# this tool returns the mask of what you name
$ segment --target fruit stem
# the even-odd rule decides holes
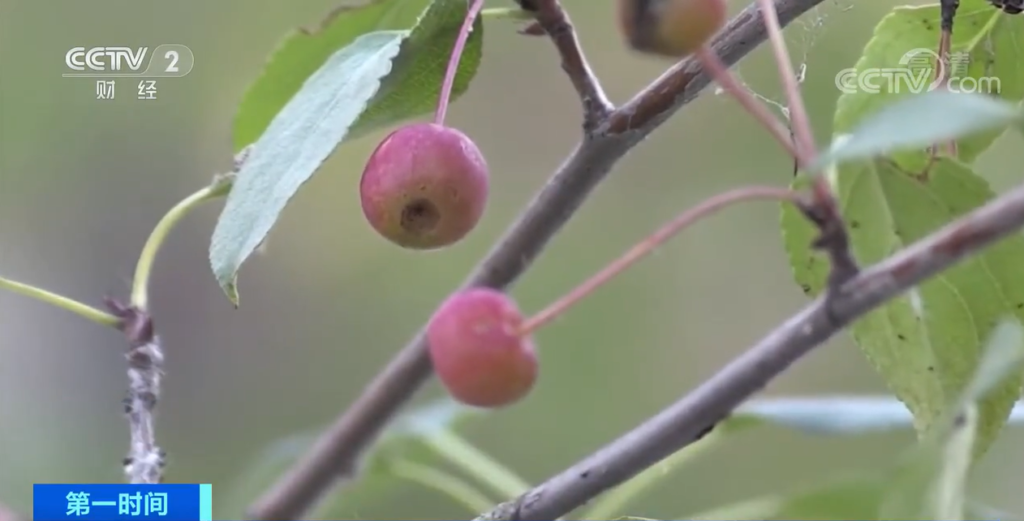
[[[786,202],[796,202],[798,195],[791,190],[773,187],[745,187],[723,193],[712,197],[682,213],[629,250],[602,270],[570,292],[524,322],[520,328],[520,336],[526,336],[555,318],[598,288],[653,251],[685,228],[725,207],[741,202],[756,200],[778,200]]]
[[[808,158],[800,155],[799,147],[795,146],[789,132],[764,104],[755,98],[738,80],[710,47],[705,45],[696,51],[696,57],[703,67],[716,83],[728,94],[732,97],[770,133],[790,155],[794,157],[801,165],[805,165]]]
[[[812,164],[814,157],[817,153],[812,130],[809,119],[800,90],[798,79],[793,67],[773,0],[757,0],[765,25],[769,41],[773,51],[783,89],[787,98],[787,102],[794,138],[797,143],[796,148],[800,154],[795,156],[801,168],[805,168]]]
[[[450,56],[445,76],[443,81],[435,115],[434,122],[443,126],[453,87],[455,78],[464,48],[473,27],[474,23],[484,4],[484,0],[472,0]]]

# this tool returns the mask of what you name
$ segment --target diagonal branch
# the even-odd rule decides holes
[[[695,59],[688,59],[675,66],[595,127],[595,131],[581,141],[515,222],[468,277],[463,286],[508,287],[530,266],[551,239],[570,218],[619,160],[684,105],[693,100],[712,81]],[[293,520],[299,518],[320,499],[339,477],[354,474],[359,459],[397,412],[431,376],[432,369],[426,347],[424,329],[417,334],[368,385],[361,396],[325,431],[309,451],[251,506],[248,518],[254,520]],[[766,40],[766,31],[757,7],[752,4],[730,22],[713,42],[712,49],[731,66]],[[780,24],[785,25],[824,0],[775,0]],[[551,0],[531,0],[536,3],[555,5]],[[556,38],[565,31],[552,31]]]
[[[477,520],[549,520],[561,517],[595,497],[697,440],[742,403],[803,356],[864,314],[971,255],[1024,227],[1024,184],[876,265],[859,273],[833,293],[824,295],[787,321],[682,399],[587,458],[516,499],[502,504]]]

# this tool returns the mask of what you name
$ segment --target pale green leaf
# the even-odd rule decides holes
[[[1005,316],[1013,313],[1019,320],[1024,310],[1024,239],[1016,235],[959,264],[858,320],[850,328],[853,338],[896,395],[912,411],[919,434],[928,431],[967,388],[980,362],[984,343],[991,329]],[[924,175],[905,171],[886,158],[843,165],[837,169],[836,188],[842,212],[849,229],[852,253],[864,266],[876,263],[995,197],[985,181],[960,162],[942,158]],[[828,271],[828,260],[809,247],[817,231],[797,212],[784,207],[782,219],[785,243],[796,280],[809,295],[818,295],[824,287]],[[979,456],[991,444],[1006,420],[1021,391],[1021,375],[1019,371],[980,402],[977,450]],[[803,177],[796,183],[801,186],[807,181]]]
[[[858,91],[844,94],[838,99],[833,132],[837,134],[848,133],[866,117],[877,112],[899,98],[927,89],[935,75],[934,65],[929,64],[935,56],[939,40],[939,8],[937,3],[923,6],[897,6],[879,22],[854,69],[861,74],[872,69],[907,69],[911,77],[900,75],[901,79],[888,82],[880,76],[872,81],[880,87],[879,92]],[[950,75],[968,79],[951,86],[964,93],[976,84],[981,93],[996,93],[1007,102],[1018,103],[1024,96],[1024,17],[1004,15],[986,0],[961,0],[952,41]],[[995,129],[958,140],[959,160],[970,164],[994,142],[1005,129]],[[892,157],[898,164],[915,170],[924,164],[923,154],[901,153]],[[909,53],[918,57],[911,60],[905,58]],[[898,91],[894,84],[901,81]]]
[[[412,30],[365,33],[329,57],[276,115],[260,136],[238,174],[213,234],[210,250],[210,263],[215,276],[231,301],[237,306],[237,272],[270,231],[288,202],[321,165],[339,144],[367,131],[427,112],[436,104],[440,85],[457,34],[466,14],[466,0],[433,0]],[[482,48],[482,25],[478,19],[460,63],[456,86],[464,91],[478,67]],[[246,131],[256,133],[262,119],[254,115]]]
[[[873,114],[846,134],[827,151],[821,154],[816,164],[809,169],[815,171],[828,165],[858,159],[869,159],[873,157],[907,149],[928,147],[932,144],[972,135],[993,129],[1005,129],[1010,123],[1022,120],[1022,114],[1016,105],[986,95],[958,93],[942,90],[904,97]]]
[[[330,58],[319,71],[308,80],[300,91],[277,116],[256,144],[237,176],[214,231],[210,248],[210,262],[216,278],[232,302],[238,304],[236,285],[237,272],[241,265],[264,239],[291,198],[345,137],[350,127],[377,92],[382,78],[390,72],[393,58],[397,55],[406,33],[401,31],[367,33]]]
[[[905,405],[897,399],[887,396],[838,396],[776,397],[752,400],[742,406],[720,427],[728,431],[764,425],[772,425],[794,430],[808,435],[841,436],[852,436],[893,431],[913,428],[913,417]],[[1024,425],[1024,402],[1016,402],[1007,421],[1013,425]]]

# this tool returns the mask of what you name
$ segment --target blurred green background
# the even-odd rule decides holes
[[[377,237],[362,219],[356,185],[364,161],[384,131],[343,146],[297,196],[269,238],[266,253],[247,263],[240,276],[241,309],[233,310],[208,271],[207,246],[221,202],[201,209],[174,232],[158,260],[151,290],[155,318],[169,358],[158,422],[158,441],[169,453],[168,482],[213,482],[216,497],[225,497],[259,452],[272,442],[326,424],[355,398],[364,384],[399,349],[495,240],[578,140],[579,106],[547,39],[519,37],[510,23],[492,23],[487,29],[483,64],[472,88],[450,111],[450,122],[474,137],[492,167],[493,199],[480,227],[458,246],[435,253],[406,252]],[[316,25],[338,0],[177,2],[2,0],[0,15],[0,273],[98,305],[103,294],[127,295],[138,250],[165,210],[231,164],[230,128],[236,105],[274,46],[291,28]],[[779,239],[777,206],[764,204],[734,209],[690,231],[539,333],[542,379],[528,400],[466,425],[466,436],[535,482],[582,458],[685,393],[806,302],[792,281]],[[122,337],[63,311],[4,292],[0,297],[0,501],[28,513],[33,482],[119,482],[128,439],[120,401],[126,386]],[[512,292],[526,311],[537,311],[677,212],[713,194],[745,183],[786,184],[792,163],[732,102],[708,91],[628,155]],[[637,516],[669,518],[749,496],[799,486],[840,471],[880,467],[912,441],[910,432],[850,439],[815,439],[771,428],[743,435],[665,481],[631,510]],[[828,0],[786,30],[794,57],[807,65],[805,89],[820,142],[827,140],[835,98],[834,74],[855,61],[873,26],[893,4],[882,0]],[[188,77],[158,80],[158,100],[136,100],[136,81],[118,80],[115,101],[96,100],[94,79],[62,78],[64,53],[73,46],[121,45],[154,47],[165,42],[190,46],[197,63]],[[615,102],[623,102],[669,64],[627,52],[613,28],[611,1],[565,0],[595,69]],[[848,338],[842,335],[765,389],[765,394],[878,393],[886,389]],[[977,471],[976,497],[1011,511],[1024,512],[1024,430],[1007,430]],[[391,494],[352,498],[330,513],[333,517],[375,519],[462,517],[462,508],[414,486],[396,484]],[[1020,138],[1004,137],[980,165],[999,189],[1015,181]],[[781,99],[769,53],[762,47],[737,69],[755,91],[770,99]],[[240,516],[237,504],[218,506],[218,516]],[[434,381],[418,401],[443,395]]]

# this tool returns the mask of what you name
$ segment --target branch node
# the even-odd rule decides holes
[[[812,248],[823,252],[828,256],[831,267],[827,283],[826,299],[834,299],[841,291],[843,286],[859,274],[860,270],[851,252],[848,232],[837,203],[824,177],[816,175],[810,199],[800,201],[796,204],[806,218],[819,229],[819,235],[812,243]]]
[[[523,0],[519,2],[522,9],[536,14],[537,25],[548,35],[555,45],[561,58],[562,67],[576,90],[583,109],[583,129],[586,136],[593,135],[615,109],[609,100],[596,76],[592,71],[580,46],[573,24],[558,0]],[[520,31],[526,34],[535,34],[536,28],[531,25]]]

